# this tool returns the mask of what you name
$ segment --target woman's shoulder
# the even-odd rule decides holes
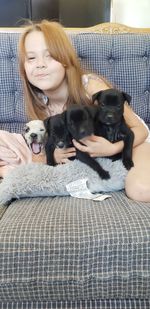
[[[95,73],[89,73],[87,74],[83,74],[82,76],[82,80],[83,84],[85,87],[85,88],[87,87],[89,82],[92,81],[99,81],[99,83],[103,84],[104,82],[104,78],[100,76]]]
[[[94,73],[90,73],[88,74],[84,74],[82,77],[82,82],[88,94],[88,95],[92,96],[95,93],[99,91],[107,89],[113,86],[111,86],[111,85],[105,78]]]

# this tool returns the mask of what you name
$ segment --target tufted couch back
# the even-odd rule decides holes
[[[82,65],[84,68],[102,75],[115,85],[128,93],[132,96],[132,106],[136,113],[145,120],[146,123],[150,126],[150,52],[150,34],[107,34],[87,32],[69,33],[70,38],[76,50]],[[0,32],[0,129],[9,130],[13,132],[21,132],[22,128],[27,120],[27,117],[25,111],[24,99],[21,80],[19,74],[17,49],[20,33],[4,32]]]

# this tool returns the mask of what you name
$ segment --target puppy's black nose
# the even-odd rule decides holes
[[[57,147],[60,148],[64,148],[65,145],[63,141],[59,141],[57,144]]]
[[[112,113],[108,113],[107,116],[107,118],[111,118],[109,119],[114,118],[114,114]]]
[[[36,139],[37,138],[37,134],[35,133],[31,133],[30,137],[31,135],[31,138]]]
[[[81,128],[79,132],[80,138],[82,138],[86,136],[86,130],[83,128]]]

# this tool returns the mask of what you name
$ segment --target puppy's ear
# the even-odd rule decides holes
[[[47,118],[43,120],[45,121],[43,121],[44,123],[45,128],[48,135],[50,135],[50,117]]]
[[[84,106],[84,107],[87,111],[91,118],[94,119],[97,113],[97,106],[93,105],[89,106]]]
[[[59,118],[62,125],[66,126],[67,129],[67,110],[66,110],[64,111],[60,114],[59,113],[60,118]]]
[[[126,92],[122,92],[122,94],[126,102],[127,101],[129,105],[132,99],[132,97],[128,94]]]
[[[65,124],[67,120],[66,115],[67,117],[67,110],[66,110],[62,112],[61,116],[64,122]]]
[[[92,101],[94,104],[94,101],[100,98],[103,91],[102,89],[101,91],[99,91],[93,94],[92,97]]]

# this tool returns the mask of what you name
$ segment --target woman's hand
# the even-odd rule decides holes
[[[55,163],[59,164],[63,164],[69,162],[69,158],[70,158],[76,155],[76,151],[74,147],[69,147],[71,148],[56,148],[54,151],[54,159]]]
[[[85,138],[81,140],[82,146],[80,143],[75,140],[73,140],[73,143],[76,148],[83,152],[87,152],[92,157],[102,157],[111,156],[118,153],[122,151],[123,147],[123,141],[120,141],[116,143],[112,143],[110,142],[106,139],[105,138],[93,135],[90,136]]]

